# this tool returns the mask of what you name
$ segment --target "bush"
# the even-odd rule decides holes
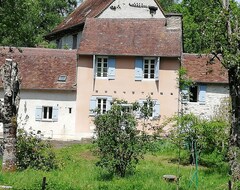
[[[23,170],[29,168],[31,168],[39,170],[43,170],[48,171],[52,169],[56,169],[58,166],[56,159],[55,154],[52,148],[52,145],[47,141],[43,141],[40,137],[39,139],[39,134],[35,134],[32,132],[28,133],[24,130],[19,128],[18,132],[17,141],[17,165],[18,169]]]
[[[149,136],[142,131],[138,131],[136,127],[137,123],[135,117],[130,113],[124,110],[120,104],[114,103],[109,111],[104,114],[98,115],[95,118],[94,123],[96,127],[96,138],[95,142],[97,145],[97,154],[100,160],[97,165],[105,169],[112,174],[115,174],[124,177],[127,171],[134,171],[136,165],[143,156],[146,150],[146,146],[149,141]]]
[[[227,153],[228,143],[228,132],[229,126],[227,122],[219,120],[214,119],[208,120],[201,119],[196,116],[192,114],[188,114],[181,116],[172,118],[170,121],[176,124],[175,130],[173,132],[172,141],[181,148],[187,149],[189,153],[189,162],[194,163],[196,152],[198,155],[199,163],[205,165],[216,165],[220,162],[224,162]]]

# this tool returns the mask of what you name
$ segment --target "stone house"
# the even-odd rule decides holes
[[[208,61],[212,58],[208,55],[188,54],[184,53],[182,63],[183,63],[183,67],[187,70],[187,74],[190,79],[194,82],[194,86],[189,89],[190,94],[187,99],[184,103],[184,110],[188,113],[193,113],[207,119],[211,118],[216,113],[217,109],[220,105],[223,100],[229,97],[228,78],[227,72],[226,70],[217,59],[212,63]]]

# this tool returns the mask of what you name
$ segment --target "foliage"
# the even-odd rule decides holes
[[[37,45],[43,41],[43,36],[49,32],[68,14],[75,8],[77,4],[76,0],[54,0],[56,1],[48,0],[0,0],[0,18],[1,16],[0,25],[0,45],[10,46],[27,47],[32,47]]]
[[[184,52],[193,53],[210,53],[213,49],[214,51],[217,44],[221,41],[222,42],[226,37],[226,33],[224,32],[226,27],[225,22],[226,18],[227,18],[222,8],[222,1],[216,0],[202,1],[204,0],[182,0],[182,2],[178,4],[174,4],[171,8],[172,12],[182,13],[183,17]],[[235,15],[239,17],[239,12],[240,7],[235,3],[237,2],[232,1],[231,4],[232,9]]]
[[[217,159],[222,162],[224,161],[227,153],[228,143],[228,135],[229,125],[225,121],[200,119],[200,118],[192,114],[187,114],[180,116],[175,116],[169,119],[167,123],[173,123],[175,127],[172,133],[172,141],[182,149],[187,149],[189,154],[187,158],[189,163],[194,163],[195,155],[195,150],[197,151],[201,164],[207,165],[211,163],[212,164],[217,165],[221,162],[214,162],[211,158]],[[196,143],[196,148],[194,144],[194,143]]]
[[[18,169],[23,170],[29,168],[40,170],[44,170],[48,171],[52,169],[56,169],[58,166],[54,151],[53,150],[51,144],[47,141],[42,140],[39,136],[42,134],[35,134],[32,132],[28,133],[22,129],[18,129],[17,144],[17,165]]]
[[[181,67],[178,71],[178,77],[177,81],[179,82],[179,89],[182,90],[187,89],[185,88],[193,85],[193,81],[187,76],[187,70],[185,68]]]
[[[107,169],[108,172],[124,177],[127,171],[132,171],[135,169],[136,165],[143,156],[146,150],[147,145],[149,140],[149,136],[143,131],[137,130],[137,123],[135,118],[133,114],[126,111],[122,105],[116,102],[115,102],[107,113],[101,115],[97,115],[94,121],[96,128],[96,142],[98,149],[98,154],[100,161],[96,164],[103,168]],[[149,114],[148,109],[142,109],[148,114]]]
[[[171,7],[180,1],[178,0],[159,0],[159,4],[160,4],[164,11],[169,12],[171,11]]]

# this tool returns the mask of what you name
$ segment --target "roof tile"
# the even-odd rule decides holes
[[[210,57],[211,56],[205,55],[190,54],[184,53],[183,55],[183,59],[182,64],[183,62],[183,67],[187,69],[187,74],[193,81],[201,83],[228,83],[228,78],[227,71],[216,58],[214,61],[215,62],[211,64],[209,63]]]
[[[125,55],[148,56],[164,56],[173,57],[181,55],[182,43],[181,45],[182,31],[179,29],[168,29],[166,25],[166,19],[110,19],[97,18],[93,19],[87,19],[85,25],[83,33],[83,37],[78,50],[77,54],[85,54],[108,55]]]
[[[75,90],[76,78],[76,50],[58,50],[54,49],[32,48],[22,48],[22,54],[15,48],[12,50],[15,52],[10,54],[6,52],[10,49],[6,47],[4,48],[0,48],[0,65],[4,64],[6,58],[11,58],[19,64],[20,75],[22,79],[21,88],[24,89],[43,89],[66,90]],[[59,75],[66,75],[67,77],[66,82],[57,82]]]

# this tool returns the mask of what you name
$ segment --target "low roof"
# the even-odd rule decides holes
[[[84,23],[86,18],[93,18],[97,16],[103,12],[114,0],[86,0],[76,9],[62,22],[55,28],[52,32],[45,36],[47,39],[50,38],[51,38],[51,36],[61,31],[63,31],[72,27],[74,27],[80,25]]]
[[[228,78],[227,71],[221,64],[219,60],[215,58],[213,63],[210,64],[209,61],[212,58],[208,55],[190,54],[184,53],[182,62],[183,66],[187,70],[187,74],[194,82],[203,83],[228,83]]]
[[[6,58],[12,57],[13,61],[18,62],[19,66],[20,75],[22,79],[21,88],[24,89],[40,89],[59,90],[75,90],[76,78],[76,51],[72,50],[58,50],[54,49],[34,48],[22,48],[22,53],[15,48],[13,48],[14,53],[8,53],[9,49],[8,46],[4,48],[0,48],[0,65],[4,64]],[[66,82],[58,82],[59,75],[67,75]]]
[[[123,55],[146,56],[157,56],[176,57],[181,56],[182,44],[182,33],[181,29],[168,29],[166,25],[166,19],[110,19],[97,18],[93,19],[87,19],[85,25],[84,29],[81,43],[77,53],[80,54],[93,55],[91,54],[100,55]]]

